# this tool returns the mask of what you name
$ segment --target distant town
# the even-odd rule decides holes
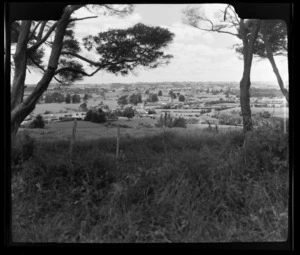
[[[135,112],[135,116],[140,117],[150,117],[154,119],[167,112],[175,116],[179,116],[188,119],[190,118],[197,119],[201,122],[216,118],[216,113],[225,112],[240,112],[239,87],[239,83],[229,82],[172,82],[150,83],[142,82],[129,84],[122,83],[100,84],[80,84],[68,86],[57,84],[51,84],[47,90],[40,99],[33,113],[23,122],[23,127],[35,115],[40,114],[48,122],[66,121],[76,119],[80,120],[84,118],[88,110],[100,108],[104,111],[113,113],[126,107],[131,106]],[[251,90],[251,108],[259,108],[263,111],[286,107],[284,98],[280,90],[274,84],[262,83],[253,83]],[[35,86],[28,84],[25,90],[25,97],[29,95],[33,90]],[[133,98],[134,95],[139,96],[139,101],[129,100],[123,102],[122,99],[126,99]],[[282,113],[279,117],[284,117]]]

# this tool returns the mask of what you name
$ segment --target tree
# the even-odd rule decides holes
[[[158,96],[162,96],[162,92],[161,89],[158,93]]]
[[[106,118],[105,114],[101,108],[97,109],[99,110],[95,110],[93,109],[88,111],[84,119],[86,121],[90,121],[96,123],[102,123],[106,122]]]
[[[94,51],[98,57],[97,61],[92,60],[80,55],[80,43],[75,39],[74,30],[75,23],[79,21],[96,17],[97,16],[77,18],[70,17],[73,13],[81,8],[89,8],[88,6],[82,5],[67,5],[63,10],[62,14],[59,20],[55,22],[51,21],[40,21],[24,20],[20,22],[14,22],[12,26],[12,44],[15,49],[13,56],[13,64],[14,71],[13,76],[11,98],[11,138],[13,141],[22,121],[34,110],[37,100],[47,89],[52,79],[68,84],[81,79],[85,76],[92,76],[101,70],[117,74],[125,75],[136,67],[141,66],[150,68],[154,68],[168,64],[173,55],[165,55],[161,50],[165,47],[173,40],[174,34],[167,29],[159,27],[146,26],[140,23],[128,29],[115,29],[100,33],[95,36],[90,35],[84,39],[83,46],[89,51]],[[27,68],[33,66],[42,71],[43,75],[33,91],[27,98],[23,100],[25,84],[26,72]],[[110,14],[124,16],[132,12],[133,9],[131,5],[115,5],[102,4],[97,5],[100,9]],[[49,47],[51,51],[46,67],[43,66],[44,47]],[[96,69],[90,74],[85,72],[83,64],[88,64]]]
[[[174,100],[172,99],[176,99],[176,94],[172,91],[174,90],[170,90],[169,95],[170,96],[172,101]]]
[[[119,105],[123,106],[127,104],[128,104],[128,96],[126,95],[124,95],[120,97],[117,102]]]
[[[128,118],[132,118],[134,115],[134,111],[132,107],[126,107],[123,112],[123,116]]]
[[[184,95],[180,95],[178,99],[180,102],[185,102],[185,96]]]
[[[129,96],[129,100],[128,100],[130,104],[137,105],[138,103],[142,103],[142,97],[140,93],[136,94],[132,94]]]
[[[71,102],[71,95],[69,94],[67,94],[65,98],[65,103],[70,104]]]
[[[228,34],[235,36],[241,40],[242,40],[243,50],[242,54],[243,56],[243,71],[242,78],[240,82],[240,100],[243,119],[243,126],[244,132],[252,131],[253,127],[251,115],[250,100],[250,95],[249,90],[251,85],[250,78],[251,70],[254,48],[254,44],[256,40],[261,23],[261,20],[255,19],[251,19],[247,20],[239,18],[231,5],[227,5],[224,11],[221,12],[218,21],[214,21],[206,17],[206,16],[199,8],[189,7],[184,10],[184,22],[194,27],[203,31],[207,31]],[[206,23],[209,26],[205,26]]]
[[[284,88],[284,84],[277,66],[275,61],[274,56],[287,56],[287,27],[284,21],[280,20],[263,20],[261,23],[261,28],[258,34],[257,39],[254,45],[254,54],[263,59],[267,58],[271,65],[274,73],[276,77],[280,88],[282,93],[285,97],[289,103],[288,90]],[[236,45],[236,51],[241,54],[243,50],[243,45]]]
[[[45,99],[45,103],[52,103],[54,100],[52,94],[46,94]]]
[[[149,96],[149,102],[155,102],[159,101],[158,97],[156,93],[150,93]]]
[[[71,98],[72,99],[72,103],[75,104],[76,103],[80,103],[81,100],[79,95],[78,94],[74,94]]]
[[[87,94],[85,94],[83,98],[84,101],[87,101],[89,99],[89,95]]]
[[[64,102],[64,98],[63,94],[56,92],[55,92],[52,94],[53,102],[59,103]]]

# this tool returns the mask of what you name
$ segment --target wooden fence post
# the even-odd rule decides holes
[[[77,125],[77,121],[75,118],[74,120],[72,134],[70,144],[69,153],[72,154],[73,152],[73,148],[75,141],[76,131]]]
[[[117,132],[117,140],[116,153],[116,157],[118,160],[119,156],[119,147],[120,133],[120,125],[118,125]]]

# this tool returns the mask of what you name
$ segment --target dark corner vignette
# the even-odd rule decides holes
[[[181,243],[179,236],[183,238],[183,233],[190,233],[187,231],[195,231],[191,224],[193,218],[183,216],[188,209],[179,209],[180,205],[184,208],[188,208],[180,196],[188,196],[178,194],[188,194],[195,195],[195,200],[200,199],[193,193],[200,187],[207,187],[213,194],[213,190],[222,190],[221,185],[237,185],[235,188],[244,192],[247,187],[240,187],[237,182],[233,183],[232,180],[226,179],[230,174],[237,178],[238,174],[236,175],[220,164],[227,161],[223,157],[213,146],[223,146],[227,143],[238,144],[241,140],[241,144],[235,147],[228,147],[228,150],[245,155],[240,151],[245,150],[246,138],[242,135],[230,134],[231,137],[222,136],[222,124],[219,122],[225,123],[230,120],[219,120],[217,125],[215,120],[205,119],[201,119],[201,116],[208,115],[213,115],[207,109],[215,109],[214,104],[218,104],[215,99],[211,99],[208,103],[199,108],[185,107],[192,97],[192,93],[182,89],[189,86],[189,76],[186,80],[177,82],[160,81],[158,76],[157,81],[157,85],[151,85],[147,80],[138,82],[132,78],[133,82],[129,81],[129,85],[120,78],[121,82],[112,79],[112,83],[106,80],[103,84],[111,84],[110,86],[104,85],[98,89],[95,85],[87,89],[86,92],[82,92],[80,87],[73,86],[76,82],[92,76],[94,72],[101,68],[103,77],[106,77],[104,72],[111,74],[116,74],[116,77],[136,77],[145,71],[137,71],[136,76],[132,75],[135,71],[135,64],[148,70],[162,70],[169,67],[176,59],[176,54],[170,53],[163,47],[172,48],[172,42],[176,41],[177,34],[172,30],[168,31],[163,30],[152,30],[142,24],[140,27],[129,26],[128,28],[114,28],[119,37],[123,40],[122,33],[128,33],[128,38],[138,36],[141,31],[145,31],[152,33],[152,37],[145,37],[145,40],[151,40],[157,31],[159,32],[159,36],[165,40],[163,43],[153,42],[162,53],[157,53],[157,51],[148,52],[156,57],[155,61],[146,58],[142,59],[138,56],[128,61],[131,56],[127,47],[119,46],[124,52],[122,56],[123,60],[113,66],[112,63],[120,57],[112,46],[119,43],[121,39],[114,38],[112,34],[102,32],[101,35],[105,43],[101,46],[99,44],[98,53],[102,59],[107,58],[107,62],[101,62],[84,58],[73,44],[70,46],[75,48],[64,48],[72,51],[72,54],[66,55],[65,62],[58,62],[58,68],[50,66],[47,59],[44,64],[39,67],[41,73],[40,77],[53,68],[53,73],[63,68],[67,71],[62,70],[60,75],[53,76],[53,78],[44,94],[41,105],[46,98],[45,95],[49,94],[49,102],[53,99],[53,107],[56,101],[60,105],[65,104],[68,109],[68,104],[78,104],[76,112],[62,109],[60,113],[47,108],[38,114],[31,113],[25,116],[30,117],[28,126],[33,120],[37,123],[44,122],[43,127],[33,128],[22,128],[22,130],[28,130],[27,134],[18,141],[19,145],[14,150],[6,150],[5,155],[9,158],[14,157],[15,153],[19,153],[15,160],[19,163],[5,161],[5,169],[14,169],[14,172],[9,171],[5,171],[6,187],[6,201],[8,205],[5,210],[8,219],[5,223],[7,227],[7,242],[9,246],[37,246],[50,245],[54,247],[60,245],[78,246],[85,245],[93,247],[96,246],[102,246],[96,236],[103,235],[105,242],[126,242],[134,247],[138,241],[138,246],[161,247],[160,245],[171,247],[184,247],[211,249],[261,249],[265,250],[272,249],[294,249],[293,238],[294,234],[293,193],[294,188],[293,161],[294,157],[292,143],[289,143],[289,149],[288,154],[290,171],[289,173],[288,230],[287,240],[278,242],[274,241],[239,241],[238,237],[231,239],[238,241],[223,242],[222,240],[210,242],[208,237],[202,241],[194,243],[197,239],[191,236],[190,241],[184,239],[188,244]],[[7,122],[5,129],[5,140],[6,148],[11,148],[10,136],[11,120],[9,111],[11,111],[10,102],[11,92],[8,88],[8,84],[12,82],[10,75],[11,64],[7,54],[11,54],[10,37],[11,39],[11,31],[8,25],[17,20],[52,20],[55,22],[60,19],[63,13],[63,9],[70,3],[10,3],[5,5],[5,14],[6,24],[5,31],[6,35],[5,64],[5,78],[4,99],[7,111],[5,117]],[[293,93],[294,87],[293,80],[293,61],[292,59],[294,47],[293,40],[294,35],[291,32],[293,25],[291,17],[291,4],[245,3],[225,2],[232,5],[240,18],[251,19],[278,20],[284,20],[287,26],[288,48],[288,81],[289,85],[288,90],[291,102],[288,108],[289,124],[288,128],[289,136],[289,141],[293,141],[294,134],[292,127],[294,122],[293,109]],[[211,215],[204,215],[202,219],[207,225],[208,232],[201,229],[203,236],[208,236],[217,235],[218,231],[213,229],[213,224],[209,222],[209,219],[216,220],[215,226],[219,227],[227,222],[224,217],[229,217],[230,213],[230,208],[236,213],[241,209],[237,205],[242,206],[248,203],[242,199],[238,200],[239,195],[228,189],[230,199],[238,198],[235,202],[224,202],[224,206],[216,203],[212,200],[209,201],[215,210],[211,209]],[[23,211],[22,220],[16,221],[12,214],[13,207],[11,198],[9,194],[13,192],[17,196],[21,198],[22,196],[20,189],[24,180],[22,177],[33,180],[28,182],[31,188],[24,188],[23,192],[27,192],[23,197],[28,196],[28,206],[36,206],[29,212],[25,207],[25,205],[15,206],[15,213],[19,210]],[[203,136],[199,141],[198,146],[191,137],[184,141],[182,137],[178,138],[174,131],[179,129],[178,133],[188,129],[197,122],[198,118],[204,123],[198,123],[203,126],[208,134]],[[262,228],[271,226],[269,212],[262,212],[259,216],[253,215],[252,224],[256,224]],[[205,88],[200,97],[221,95],[222,93],[226,94],[225,88],[212,88],[205,84],[205,82],[199,81],[199,84],[204,84]],[[253,161],[249,152],[249,157],[243,156],[239,165],[251,168],[250,164],[260,164],[267,168],[266,158],[262,157],[263,162]],[[84,43],[80,42],[80,47],[89,52],[89,45],[95,45],[99,42],[96,37],[86,37]],[[224,178],[225,184],[214,179],[210,179],[213,175],[204,169],[218,169],[224,167],[224,171],[228,171],[228,175],[224,176],[217,170],[213,170],[216,178]],[[154,211],[153,222],[148,221],[152,216],[147,214],[148,219],[144,218],[141,213],[145,213],[145,215],[159,204],[163,205],[156,208],[157,216]],[[84,128],[95,128],[95,130],[100,130],[101,127],[101,132],[107,132],[106,135],[99,137],[98,136],[92,137],[97,133],[93,129],[89,132],[83,133]],[[235,88],[228,92],[228,95],[232,94],[239,95],[238,90],[240,79],[237,79]],[[162,102],[165,100],[167,106],[161,109],[152,107],[157,102]],[[148,135],[151,130],[161,130],[161,133],[152,139]],[[56,230],[60,239],[55,237],[54,232],[51,232],[52,226],[51,220],[57,224]],[[62,86],[57,90],[50,88],[53,82],[59,84],[59,81],[63,81]],[[38,225],[30,224],[25,214],[40,222]],[[64,140],[54,141],[51,132],[61,135]],[[249,170],[250,177],[246,174],[241,178],[249,178],[249,180],[258,182]],[[113,98],[117,102],[116,106],[107,105],[109,98]],[[136,221],[140,220],[145,225],[139,225],[131,218],[130,213],[137,217]],[[94,99],[99,100],[100,107],[90,106]],[[143,137],[139,137],[140,130],[147,130],[147,136]],[[147,104],[151,106],[142,111],[136,107],[144,103],[143,110]],[[270,194],[266,193],[262,185],[260,193],[267,198]],[[213,165],[213,161],[212,157],[220,158],[219,164]],[[58,196],[52,201],[50,200],[51,194],[50,189]],[[170,209],[170,214],[173,213],[172,220],[169,220],[168,210],[163,210],[164,207]],[[90,64],[95,69],[89,69],[84,65],[80,61]],[[191,82],[191,90],[194,94],[198,88],[194,88],[193,82]],[[242,122],[239,124],[242,128],[245,121],[242,116],[238,117]],[[21,241],[11,242],[13,234]],[[53,142],[45,141],[44,145],[42,137],[44,135]],[[144,16],[139,13],[140,17],[135,18],[142,23]],[[268,119],[267,113],[261,113],[260,117]],[[72,215],[71,210],[78,214],[85,215],[80,217]],[[54,211],[51,206],[57,206],[57,213],[54,217]],[[71,219],[74,216],[76,220],[72,224],[66,220]],[[113,244],[113,246],[126,247],[127,244]],[[284,165],[284,162],[279,160],[276,166],[278,169],[280,164]],[[45,225],[45,230],[39,229],[43,221]],[[272,204],[270,211],[273,210],[277,216],[276,209]],[[29,47],[35,44],[39,39],[34,39]],[[72,192],[66,190],[67,184],[72,188]],[[251,75],[251,86],[254,86],[255,82]],[[250,142],[248,143],[257,148],[263,148]],[[42,200],[48,198],[50,206],[46,206],[46,200]],[[26,83],[28,91],[28,96],[31,93],[30,88]],[[49,231],[49,235],[44,234],[43,239],[41,237],[45,231]],[[57,93],[51,100],[50,93]],[[67,38],[71,42],[75,37],[71,36]],[[196,154],[197,150],[201,151],[203,156]],[[81,137],[90,137],[85,142]],[[97,139],[102,139],[101,144],[97,144]],[[63,213],[68,214],[68,218],[62,217]],[[171,23],[166,25],[161,25],[164,27],[171,27]],[[255,222],[257,217],[257,222],[262,221],[263,226]],[[220,230],[224,238],[226,231]],[[135,170],[131,172],[128,170],[131,166]],[[66,194],[66,201],[63,201],[63,194]],[[203,169],[203,172],[199,173],[196,169]],[[196,221],[193,224],[201,224],[198,226],[205,226]],[[54,173],[47,172],[51,167]],[[132,123],[139,117],[136,125]],[[25,151],[30,152],[27,159]],[[33,203],[34,196],[37,200],[36,204]],[[177,208],[173,206],[175,202],[179,205]],[[96,212],[93,208],[97,208],[101,213]],[[160,85],[166,83],[166,89]],[[78,62],[78,55],[83,57]],[[196,187],[192,192],[189,187]],[[25,233],[32,233],[24,238]],[[117,110],[112,114],[113,107]],[[108,13],[113,11],[111,9],[107,9]],[[103,227],[105,224],[109,224],[107,228]],[[62,127],[55,129],[55,125]],[[228,223],[227,227],[234,227]],[[120,224],[115,228],[113,224]],[[265,145],[268,148],[274,145]],[[172,172],[169,172],[170,169],[176,169]],[[170,181],[165,180],[167,175]],[[127,22],[126,15],[123,19]],[[188,114],[183,112],[190,110]],[[276,154],[270,154],[273,158]],[[15,185],[11,190],[11,184]],[[229,207],[226,203],[229,203],[232,207]],[[101,226],[96,222],[102,222]],[[41,157],[44,152],[45,158]],[[146,230],[142,227],[147,225]],[[98,83],[102,83],[100,78]],[[175,114],[170,116],[170,112]],[[33,169],[31,174],[29,169]],[[169,203],[174,199],[174,203]],[[239,209],[234,209],[236,205]],[[126,221],[130,218],[130,223]],[[216,234],[211,234],[214,230]],[[36,117],[41,116],[40,120]],[[138,53],[144,53],[142,50]],[[129,95],[123,98],[123,95]],[[94,16],[91,12],[89,15]],[[180,25],[177,26],[179,31]],[[125,61],[126,65],[121,62]],[[186,153],[183,157],[184,150]],[[24,176],[21,175],[23,170]],[[50,23],[49,27],[54,23]],[[199,30],[195,30],[197,34]],[[159,54],[163,54],[161,58]],[[41,71],[42,67],[45,71]],[[141,87],[137,86],[141,83]],[[69,93],[67,89],[71,89]],[[70,97],[66,96],[70,93]],[[269,139],[277,139],[273,137]],[[149,144],[148,148],[145,144]],[[258,231],[253,227],[254,231]],[[212,35],[205,35],[208,37]],[[230,235],[228,231],[227,236]]]

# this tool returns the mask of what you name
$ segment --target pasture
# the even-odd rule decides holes
[[[86,121],[77,121],[76,140],[84,141],[85,140],[103,138],[112,137],[116,137],[117,133],[117,125],[121,125],[120,132],[121,137],[138,137],[149,136],[162,133],[169,131],[182,134],[187,134],[191,133],[195,134],[205,132],[208,127],[208,124],[201,124],[201,120],[196,124],[187,124],[187,128],[167,128],[155,127],[156,119],[134,117],[129,120],[122,120],[112,121],[113,125],[105,125],[108,123],[103,123],[99,124]],[[20,128],[20,133],[25,131],[35,138],[45,140],[69,140],[71,136],[73,127],[73,121],[66,122],[56,122],[45,124],[44,129],[30,129]],[[219,130],[220,132],[240,130],[241,126],[235,127],[233,126],[219,125]],[[125,128],[121,126],[128,126]]]
[[[12,240],[17,242],[96,243],[153,243],[204,242],[255,242],[286,241],[288,234],[288,210],[289,174],[287,149],[288,137],[282,133],[268,128],[256,130],[251,136],[246,148],[242,147],[244,137],[242,132],[237,131],[217,134],[204,130],[200,133],[179,133],[166,131],[155,135],[139,137],[123,137],[120,141],[121,158],[116,159],[116,141],[114,137],[96,138],[96,133],[88,140],[80,140],[76,142],[72,155],[68,154],[69,142],[58,137],[54,140],[34,139],[19,133],[19,144],[13,148],[12,175]],[[78,127],[89,133],[95,132],[100,125],[78,121]],[[60,130],[71,128],[72,123],[55,123]]]

